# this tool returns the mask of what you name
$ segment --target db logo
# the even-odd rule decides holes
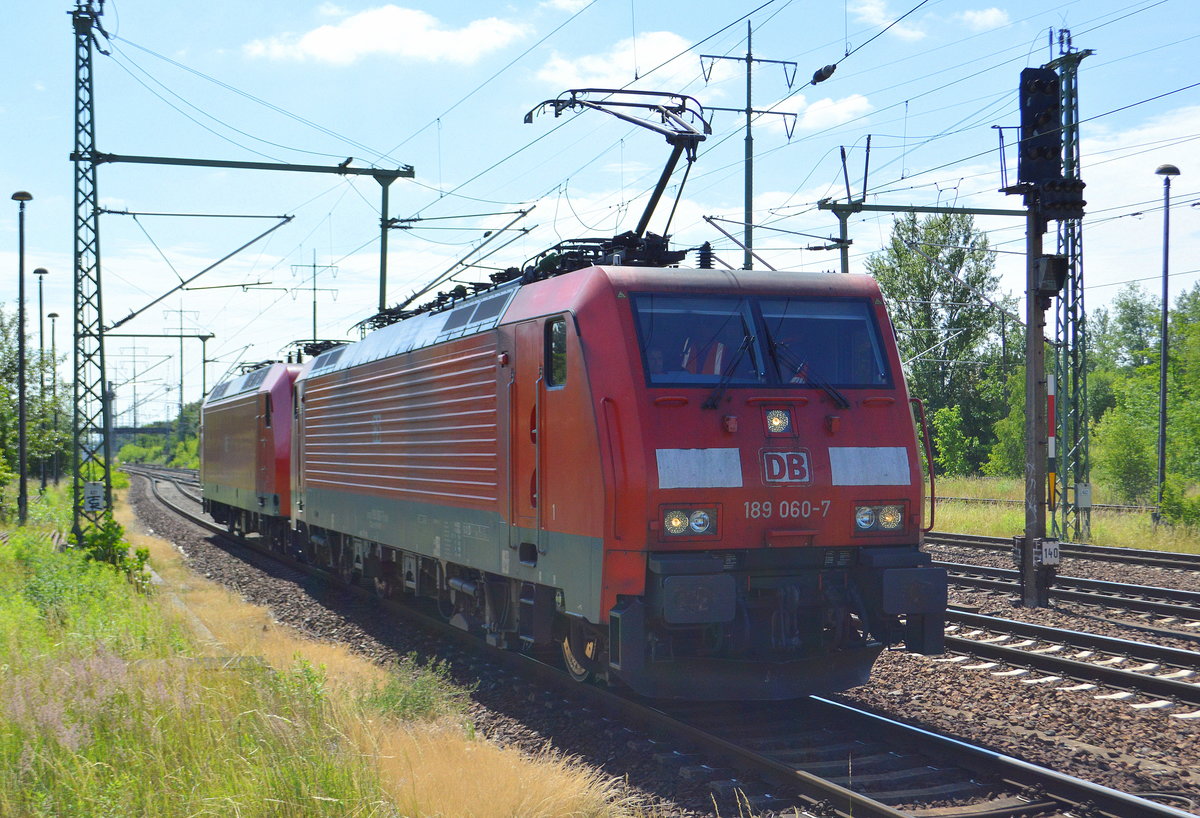
[[[774,484],[805,484],[811,482],[811,476],[809,466],[809,453],[805,450],[799,451],[762,451],[763,483]]]

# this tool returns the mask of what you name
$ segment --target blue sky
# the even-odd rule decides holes
[[[1157,294],[1162,260],[1162,183],[1154,168],[1167,161],[1183,170],[1172,186],[1171,291],[1176,295],[1200,279],[1196,232],[1200,133],[1199,8],[1192,0],[954,1],[844,0],[840,3],[587,0],[383,4],[216,0],[201,4],[111,0],[103,6],[109,56],[95,55],[96,145],[113,154],[335,165],[352,156],[353,167],[414,165],[416,178],[392,184],[390,216],[430,218],[414,230],[390,232],[388,301],[393,304],[446,269],[511,217],[504,212],[537,206],[519,225],[531,228],[483,263],[515,266],[560,239],[632,229],[670,149],[662,138],[594,111],[521,120],[532,107],[570,87],[629,87],[687,93],[711,108],[745,106],[745,60],[703,61],[702,55],[745,57],[748,20],[756,58],[798,63],[793,86],[777,63],[755,65],[754,107],[797,114],[790,140],[779,115],[755,119],[755,223],[794,232],[757,231],[756,248],[779,269],[834,270],[837,252],[802,249],[838,232],[835,218],[814,205],[821,198],[845,196],[838,148],[846,147],[853,193],[862,193],[866,139],[871,136],[868,203],[1019,208],[1019,198],[1001,195],[997,126],[1016,126],[1018,73],[1058,54],[1048,32],[1068,27],[1076,48],[1095,50],[1080,70],[1082,165],[1089,207],[1084,232],[1088,308],[1103,306],[1132,279]],[[210,332],[208,385],[236,362],[279,358],[288,340],[312,336],[311,265],[317,265],[317,335],[341,339],[376,309],[380,186],[370,178],[106,163],[98,169],[102,205],[113,210],[206,214],[198,217],[101,216],[105,322],[113,323],[208,266],[275,222],[213,215],[295,216],[295,220],[200,278],[194,287],[265,282],[258,287],[193,290],[171,296],[118,330],[136,333]],[[28,190],[26,271],[46,267],[46,310],[70,316],[74,46],[68,4],[37,0],[7,7],[0,112],[0,175],[6,195],[0,230],[0,302],[15,308],[17,219],[11,191]],[[742,221],[744,118],[712,111],[713,134],[701,148],[670,230],[681,248],[712,240],[723,260],[740,267],[741,251],[703,220],[706,215]],[[136,367],[141,421],[164,417],[178,404],[178,342],[113,338],[108,342],[109,372],[118,388],[119,422],[130,421]],[[892,216],[868,213],[851,221],[852,270],[887,239]],[[1022,219],[980,217],[997,250],[1024,250]],[[200,397],[199,344],[187,342],[182,371],[186,401]],[[1024,286],[1020,255],[999,256],[1003,291],[1020,294]],[[807,86],[815,68],[837,63],[832,79]],[[70,321],[59,320],[59,348],[69,350]],[[27,290],[35,334],[36,284],[30,275]],[[661,233],[668,208],[662,207],[650,229]]]

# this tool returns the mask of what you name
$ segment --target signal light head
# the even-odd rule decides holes
[[[789,431],[791,422],[790,414],[787,410],[779,409],[775,409],[766,411],[766,424],[768,433],[779,434]]]
[[[664,516],[664,526],[669,534],[680,534],[685,533],[688,529],[690,521],[688,512],[680,510],[670,510]]]

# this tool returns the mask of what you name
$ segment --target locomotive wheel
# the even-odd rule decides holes
[[[592,676],[592,671],[582,662],[578,659],[572,646],[570,636],[563,638],[561,643],[563,663],[570,676],[576,681],[581,683],[589,681]]]

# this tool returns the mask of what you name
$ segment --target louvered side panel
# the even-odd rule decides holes
[[[308,487],[420,502],[446,501],[467,507],[494,508],[498,501],[499,477],[496,401],[496,349],[493,333],[486,334],[312,379],[306,388],[305,417],[305,478]]]

